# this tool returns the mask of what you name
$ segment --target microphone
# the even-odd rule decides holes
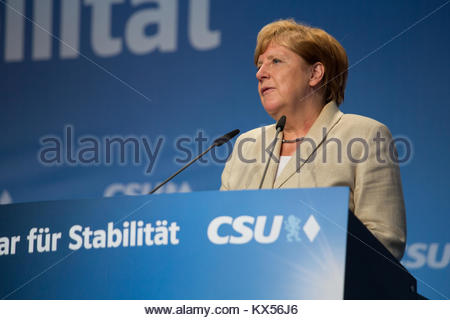
[[[187,164],[180,169],[164,181],[158,185],[152,190],[147,194],[152,194],[155,192],[171,180],[177,175],[187,168],[189,166],[199,159],[208,152],[212,149],[217,146],[220,146],[227,142],[236,136],[240,131],[239,129],[236,129],[216,139],[211,146],[210,146],[203,152],[196,157]]]
[[[227,142],[233,138],[238,134],[239,134],[240,130],[238,129],[236,129],[232,131],[219,138],[216,139],[213,144],[216,146],[220,146]]]
[[[279,129],[279,132],[283,131],[286,123],[286,116],[283,115],[278,121],[276,125],[277,134]]]
[[[286,123],[286,116],[282,115],[280,118],[277,122],[276,127],[276,134],[274,139],[272,143],[273,145],[271,152],[269,156],[269,160],[267,162],[259,187],[259,189],[261,189],[267,172],[270,161],[272,157],[275,146],[279,133],[283,131]]]

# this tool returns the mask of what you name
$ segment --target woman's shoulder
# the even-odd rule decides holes
[[[348,129],[354,132],[363,132],[372,133],[376,131],[380,131],[381,132],[390,134],[390,131],[386,125],[381,122],[369,117],[353,114],[344,114],[340,121],[340,127]]]
[[[356,126],[381,127],[386,127],[384,124],[376,120],[375,119],[360,115],[354,114],[344,114],[341,120],[344,122],[348,122],[353,124]]]

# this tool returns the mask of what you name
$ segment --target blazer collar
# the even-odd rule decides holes
[[[283,170],[279,177],[275,180],[278,164],[273,161],[269,166],[268,172],[263,187],[270,188],[279,188],[292,176],[302,168],[305,163],[312,160],[311,154],[319,147],[325,139],[328,133],[339,121],[343,114],[339,109],[337,105],[333,100],[324,106],[319,116],[314,123],[305,137],[305,140],[299,144],[299,149],[294,153],[286,166]],[[278,159],[279,158],[282,138],[277,140],[274,153]],[[273,140],[273,135],[269,138]]]

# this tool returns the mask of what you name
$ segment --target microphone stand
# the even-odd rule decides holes
[[[278,121],[276,125],[276,134],[274,139],[272,143],[273,145],[271,152],[269,156],[269,160],[267,161],[263,175],[258,189],[261,189],[267,172],[270,161],[272,157],[275,146],[279,133],[283,131],[286,123],[286,116],[283,115]]]
[[[205,151],[198,155],[192,160],[180,169],[173,174],[168,178],[153,189],[147,194],[152,194],[158,190],[168,182],[200,158],[207,153],[212,149],[217,146],[220,146],[230,140],[240,132],[238,129],[236,129],[215,140],[213,144],[206,149]]]

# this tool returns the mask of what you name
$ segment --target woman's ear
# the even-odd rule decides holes
[[[309,84],[312,87],[314,87],[319,84],[322,80],[324,76],[325,69],[323,64],[321,62],[317,62],[311,66],[311,74]]]

